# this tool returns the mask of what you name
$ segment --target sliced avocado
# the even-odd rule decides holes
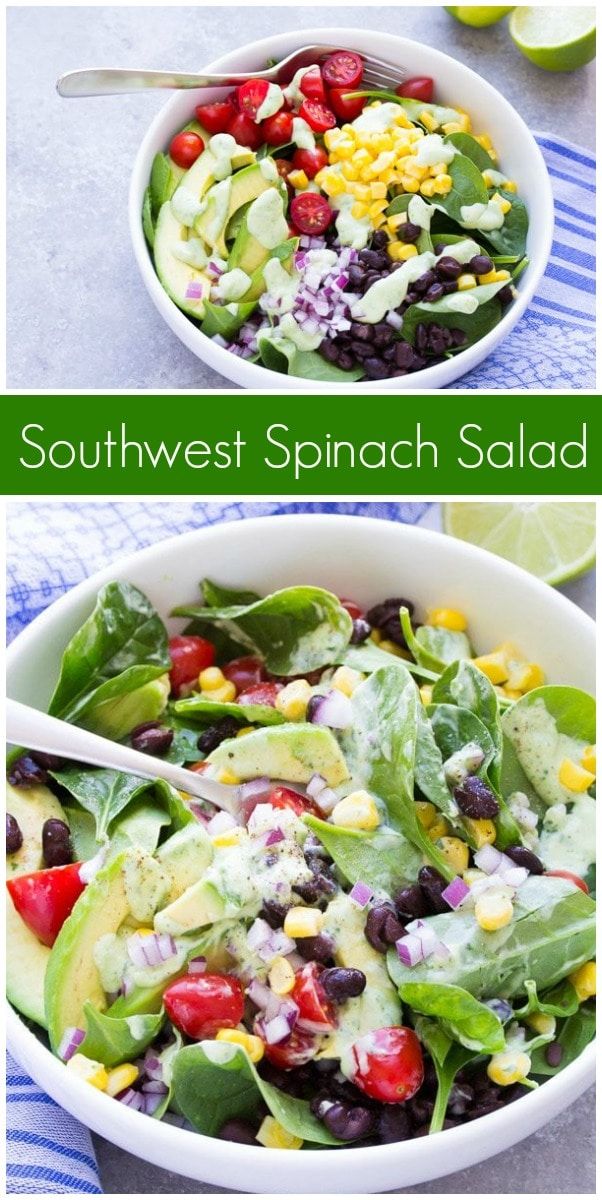
[[[171,205],[169,201],[162,206],[155,231],[154,250],[154,257],[157,274],[166,292],[182,311],[199,320],[204,316],[204,301],[210,294],[211,282],[206,274],[201,270],[181,261],[172,253],[172,248],[177,242],[186,240],[187,230],[176,219],[171,210]],[[187,297],[186,293],[190,284],[197,284],[202,293],[200,297]]]
[[[225,231],[230,210],[230,198],[233,184],[232,177],[228,177],[214,184],[207,193],[203,209],[195,219],[194,224],[195,233],[200,236],[212,252],[221,258],[227,258],[227,249],[225,239]]]
[[[292,238],[283,243],[274,250],[266,252],[266,257],[251,275],[251,283],[244,297],[242,304],[258,300],[266,289],[263,271],[266,263],[269,259],[277,258],[287,270],[292,266],[293,255],[298,243],[298,238]]]
[[[88,729],[118,742],[140,724],[158,719],[166,707],[171,687],[169,677],[167,673],[128,693],[88,709],[81,723]]]
[[[159,932],[179,936],[193,931],[222,920],[225,912],[225,902],[213,884],[201,879],[189,887],[172,903],[157,913],[154,921],[155,929]]]
[[[202,237],[224,258],[227,254],[225,239],[225,231],[234,214],[243,206],[250,203],[266,190],[275,186],[273,181],[265,177],[260,164],[255,162],[244,169],[238,171],[230,177],[230,186],[228,190],[229,202],[217,237],[207,237],[207,231],[219,215],[218,206],[211,206],[211,191],[207,198],[208,202],[207,209],[196,218],[195,225],[196,232]]]
[[[45,1007],[51,1046],[55,1052],[66,1029],[70,1027],[83,1028],[83,1006],[87,999],[100,1011],[106,1009],[106,997],[93,956],[95,944],[103,934],[116,932],[129,914],[129,908],[125,886],[125,868],[129,859],[137,857],[139,852],[132,850],[123,853],[97,874],[81,895],[63,926],[51,951],[46,972],[45,989]]]
[[[207,761],[219,767],[227,768],[243,781],[263,776],[299,783],[308,783],[314,773],[321,773],[330,787],[336,787],[349,778],[349,772],[338,743],[329,729],[316,725],[301,723],[267,727],[258,729],[242,738],[227,739],[209,755]]]
[[[196,883],[213,859],[213,846],[210,837],[201,824],[195,823],[186,826],[168,838],[156,852],[155,857],[168,872],[171,879],[171,885],[167,900],[168,905],[176,900],[192,885]]]
[[[186,172],[174,162],[168,154],[157,153],[153,161],[149,186],[151,211],[153,219],[157,217],[163,204],[170,199]]]
[[[23,839],[20,850],[6,856],[6,873],[9,878],[18,875],[39,870],[44,866],[42,850],[42,828],[47,819],[55,818],[67,822],[65,813],[60,803],[50,789],[44,786],[21,788],[7,784],[6,795],[6,811],[12,815],[18,823]]]

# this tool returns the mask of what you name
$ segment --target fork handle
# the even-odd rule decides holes
[[[235,85],[247,79],[249,75],[231,74],[214,74],[208,75],[148,70],[135,70],[111,68],[93,68],[71,71],[61,76],[57,82],[57,91],[63,97],[70,98],[133,93],[148,89],[189,89]]]

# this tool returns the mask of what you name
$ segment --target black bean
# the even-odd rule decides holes
[[[208,754],[215,749],[225,740],[229,738],[234,737],[240,728],[239,722],[233,717],[226,716],[204,730],[199,737],[197,744],[200,751],[205,754]]]
[[[518,1083],[505,1089],[504,1092],[504,1100],[506,1104],[511,1103],[529,1093],[530,1089],[522,1084]]]
[[[413,290],[422,296],[434,282],[436,282],[437,277],[434,270],[428,270],[413,283]]]
[[[453,344],[456,346],[461,346],[465,344],[467,340],[467,334],[463,330],[459,329],[452,329],[451,331]]]
[[[42,830],[42,848],[45,867],[54,867],[66,865],[74,860],[69,828],[66,823],[59,819],[51,818],[44,823]]]
[[[390,344],[395,336],[392,327],[386,322],[380,322],[374,326],[374,332],[373,343],[376,348],[380,349],[384,348]]]
[[[449,329],[434,323],[429,326],[428,335],[428,348],[431,353],[439,355],[443,353],[452,343],[452,337]]]
[[[366,323],[352,322],[351,326],[350,333],[354,341],[371,341],[373,330],[373,326]]]
[[[379,252],[371,249],[365,249],[359,253],[359,261],[369,270],[379,270],[383,268],[382,256]]]
[[[424,323],[420,323],[416,326],[415,335],[415,345],[418,352],[426,351],[428,339],[428,333],[426,325]]]
[[[498,292],[496,298],[504,308],[511,303],[514,298],[511,285],[507,285]]]
[[[384,231],[380,230],[374,233],[372,240],[372,246],[374,249],[381,250],[386,249],[388,242],[387,234]]]
[[[390,363],[394,363],[396,354],[396,344],[392,344],[385,348],[382,352],[382,356],[385,362]]]
[[[429,287],[424,297],[425,301],[429,303],[435,302],[442,298],[445,293],[445,290],[443,286],[440,282],[436,282]]]
[[[345,351],[339,354],[338,364],[342,370],[351,370],[354,365],[354,359],[352,355]]]
[[[496,1111],[504,1107],[504,1101],[500,1099],[496,1100],[493,1100],[487,1103],[478,1104],[466,1114],[466,1119],[471,1121]]]
[[[487,274],[495,268],[492,259],[485,255],[476,255],[470,260],[468,268],[470,272],[476,275],[482,275]]]
[[[412,1121],[415,1125],[420,1126],[431,1118],[434,1107],[434,1101],[419,1094],[408,1101],[408,1108]]]
[[[331,1134],[343,1141],[350,1141],[367,1136],[371,1132],[374,1122],[373,1114],[368,1108],[358,1105],[351,1108],[339,1101],[337,1101],[325,1109],[322,1121]]]
[[[454,1082],[449,1096],[448,1105],[448,1111],[454,1116],[462,1116],[469,1110],[474,1101],[474,1090],[467,1084],[461,1084]]]
[[[554,1041],[546,1045],[545,1054],[546,1061],[548,1065],[555,1068],[559,1066],[564,1056],[564,1049],[560,1042]]]
[[[373,607],[366,613],[366,618],[372,627],[381,629],[387,639],[392,641],[406,649],[405,639],[402,633],[399,615],[400,606],[407,607],[411,615],[414,607],[413,603],[401,597],[392,597]]]
[[[366,986],[366,977],[363,971],[355,968],[335,967],[324,970],[320,976],[320,982],[330,1000],[341,1003],[348,999],[362,994]]]
[[[456,280],[462,272],[462,266],[456,259],[448,255],[443,255],[438,261],[436,265],[436,272],[440,279],[451,280]]]
[[[364,275],[364,271],[360,265],[354,263],[349,266],[348,271],[349,282],[347,286],[354,291],[358,290],[363,281]]]
[[[321,343],[319,349],[321,355],[328,361],[333,363],[337,361],[339,354],[339,348],[334,340],[325,338]]]
[[[381,953],[385,953],[389,946],[405,935],[405,928],[399,920],[392,906],[385,903],[372,907],[368,913],[364,930],[366,938],[372,947]]]
[[[480,819],[486,819],[494,817],[499,813],[499,803],[490,787],[477,775],[468,775],[454,790],[454,797],[462,813],[469,818]]]
[[[403,307],[405,312],[406,308],[419,301],[420,297],[419,294],[412,289],[409,289],[406,295],[405,301]]]
[[[260,917],[266,921],[272,929],[278,929],[282,927],[285,918],[288,911],[288,906],[281,904],[276,901],[268,899],[264,899],[260,913]]]
[[[381,1143],[390,1143],[406,1140],[412,1136],[410,1118],[405,1106],[394,1104],[383,1106],[378,1115],[377,1133]]]
[[[353,627],[351,637],[351,644],[359,644],[363,642],[370,636],[371,628],[368,622],[362,618],[356,618],[353,622]]]
[[[135,750],[157,756],[161,756],[167,753],[173,740],[174,734],[173,730],[156,722],[148,722],[135,728],[130,734],[130,743]]]
[[[322,963],[329,963],[332,959],[335,947],[335,943],[331,936],[325,933],[321,933],[311,937],[302,937],[295,939],[298,952],[308,961],[314,961]]]
[[[230,1118],[220,1129],[218,1135],[220,1139],[247,1145],[257,1145],[256,1132],[252,1125],[241,1118]]]
[[[32,756],[26,754],[17,760],[10,768],[8,774],[8,780],[11,785],[16,787],[31,788],[48,783],[48,772],[38,764]]]
[[[56,755],[39,751],[31,752],[31,756],[38,765],[47,771],[59,771],[65,766],[66,760]]]
[[[308,904],[314,904],[321,898],[328,894],[334,893],[337,889],[336,884],[324,874],[320,874],[315,876],[312,880],[306,881],[299,883],[293,885],[296,893]]]
[[[399,228],[398,233],[399,238],[405,243],[413,243],[417,241],[422,231],[422,227],[408,220]]]
[[[442,285],[444,290],[444,294],[447,295],[456,293],[458,289],[457,283],[454,281],[448,280],[450,281],[442,281]]]
[[[434,243],[434,251],[435,255],[439,256],[439,255],[443,256],[448,248],[448,245],[445,243]]]
[[[500,1019],[503,1025],[512,1017],[513,1013],[512,1007],[507,1000],[500,998],[491,998],[482,1002]]]
[[[428,865],[421,867],[418,874],[418,881],[422,889],[430,908],[431,913],[441,913],[449,911],[449,907],[444,899],[442,899],[442,892],[447,887],[447,882],[439,872],[432,866]]]
[[[409,920],[421,918],[429,914],[430,908],[424,892],[420,885],[416,883],[400,890],[394,895],[393,900],[396,910],[401,917]]]
[[[357,341],[353,341],[350,346],[350,350],[358,360],[362,361],[373,356],[374,352],[372,345],[367,342]]]
[[[514,861],[518,865],[528,870],[531,874],[538,875],[544,873],[544,867],[540,859],[529,849],[521,845],[513,845],[505,848],[504,853]]]
[[[23,835],[16,819],[13,815],[7,812],[6,815],[6,855],[15,853],[20,849],[23,843]]]
[[[364,367],[367,377],[371,379],[385,379],[388,375],[388,369],[386,363],[380,358],[370,357],[364,360]]]

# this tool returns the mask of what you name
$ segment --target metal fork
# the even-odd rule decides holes
[[[316,44],[300,48],[275,65],[261,71],[230,74],[196,74],[165,71],[137,70],[114,68],[90,68],[68,72],[57,79],[57,91],[62,96],[68,98],[131,93],[153,88],[174,89],[197,89],[201,88],[235,86],[249,79],[258,79],[279,83],[290,80],[296,71],[315,62],[336,51],[348,47]],[[363,88],[394,90],[407,75],[407,71],[393,64],[366,54],[361,54],[364,65]]]

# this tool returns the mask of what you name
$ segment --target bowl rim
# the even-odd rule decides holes
[[[453,359],[410,375],[352,385],[313,381],[272,372],[261,365],[241,359],[208,338],[177,306],[164,290],[157,276],[143,230],[141,218],[142,200],[149,178],[152,152],[157,130],[179,99],[178,93],[171,97],[154,117],[136,153],[131,176],[128,201],[130,235],[137,265],[150,297],[167,324],[188,349],[217,372],[248,390],[271,391],[283,386],[289,390],[343,392],[350,387],[359,394],[385,390],[412,391],[437,390],[457,382],[461,377],[480,364],[511,331],[524,313],[542,278],[550,257],[554,226],[554,204],[550,177],[540,149],[524,119],[502,93],[470,67],[442,51],[412,39],[388,34],[394,55],[426,50],[435,62],[450,63],[477,83],[520,134],[531,153],[531,173],[536,179],[539,191],[537,217],[542,245],[531,258],[518,287],[518,295],[494,329]],[[255,40],[228,52],[201,69],[209,71],[229,66],[240,52],[249,52],[277,57],[292,39],[299,39],[298,44],[364,39],[366,35],[384,36],[379,30],[362,30],[347,25],[286,31]],[[462,361],[467,364],[460,374],[449,378],[450,365]],[[274,383],[273,375],[287,383]]]
[[[449,1173],[450,1161],[456,1169],[484,1160],[518,1142],[559,1113],[594,1080],[595,1041],[589,1044],[578,1058],[536,1090],[493,1113],[429,1137],[371,1147],[338,1149],[336,1155],[325,1159],[323,1150],[288,1151],[287,1163],[321,1168],[324,1185],[336,1183],[336,1177],[354,1164],[399,1166],[401,1176],[406,1158],[418,1180],[427,1181]],[[317,521],[339,535],[342,524],[369,526],[377,538],[379,531],[425,545],[430,550],[453,541],[459,555],[483,569],[495,567],[501,582],[519,581],[593,636],[596,622],[571,601],[523,569],[479,547],[454,539],[442,532],[375,517],[313,512],[286,514],[270,514],[206,526],[160,540],[144,548],[118,558],[80,582],[44,609],[13,639],[6,652],[7,675],[11,667],[26,651],[30,642],[110,578],[126,576],[131,564],[145,566],[157,559],[165,548],[187,548],[193,544],[269,532],[269,526],[275,523],[312,529]],[[7,1004],[7,1046],[33,1077],[56,1101],[98,1133],[133,1154],[132,1146],[143,1146],[145,1160],[191,1177],[219,1184],[223,1179],[223,1141],[156,1121],[151,1142],[144,1137],[146,1116],[127,1108],[116,1109],[112,1099],[73,1076],[66,1091],[64,1066],[27,1026],[17,1011]],[[251,1171],[268,1162],[264,1148],[228,1143],[228,1154]],[[549,1115],[539,1120],[539,1108],[544,1105]],[[450,1152],[437,1162],[442,1150]]]

